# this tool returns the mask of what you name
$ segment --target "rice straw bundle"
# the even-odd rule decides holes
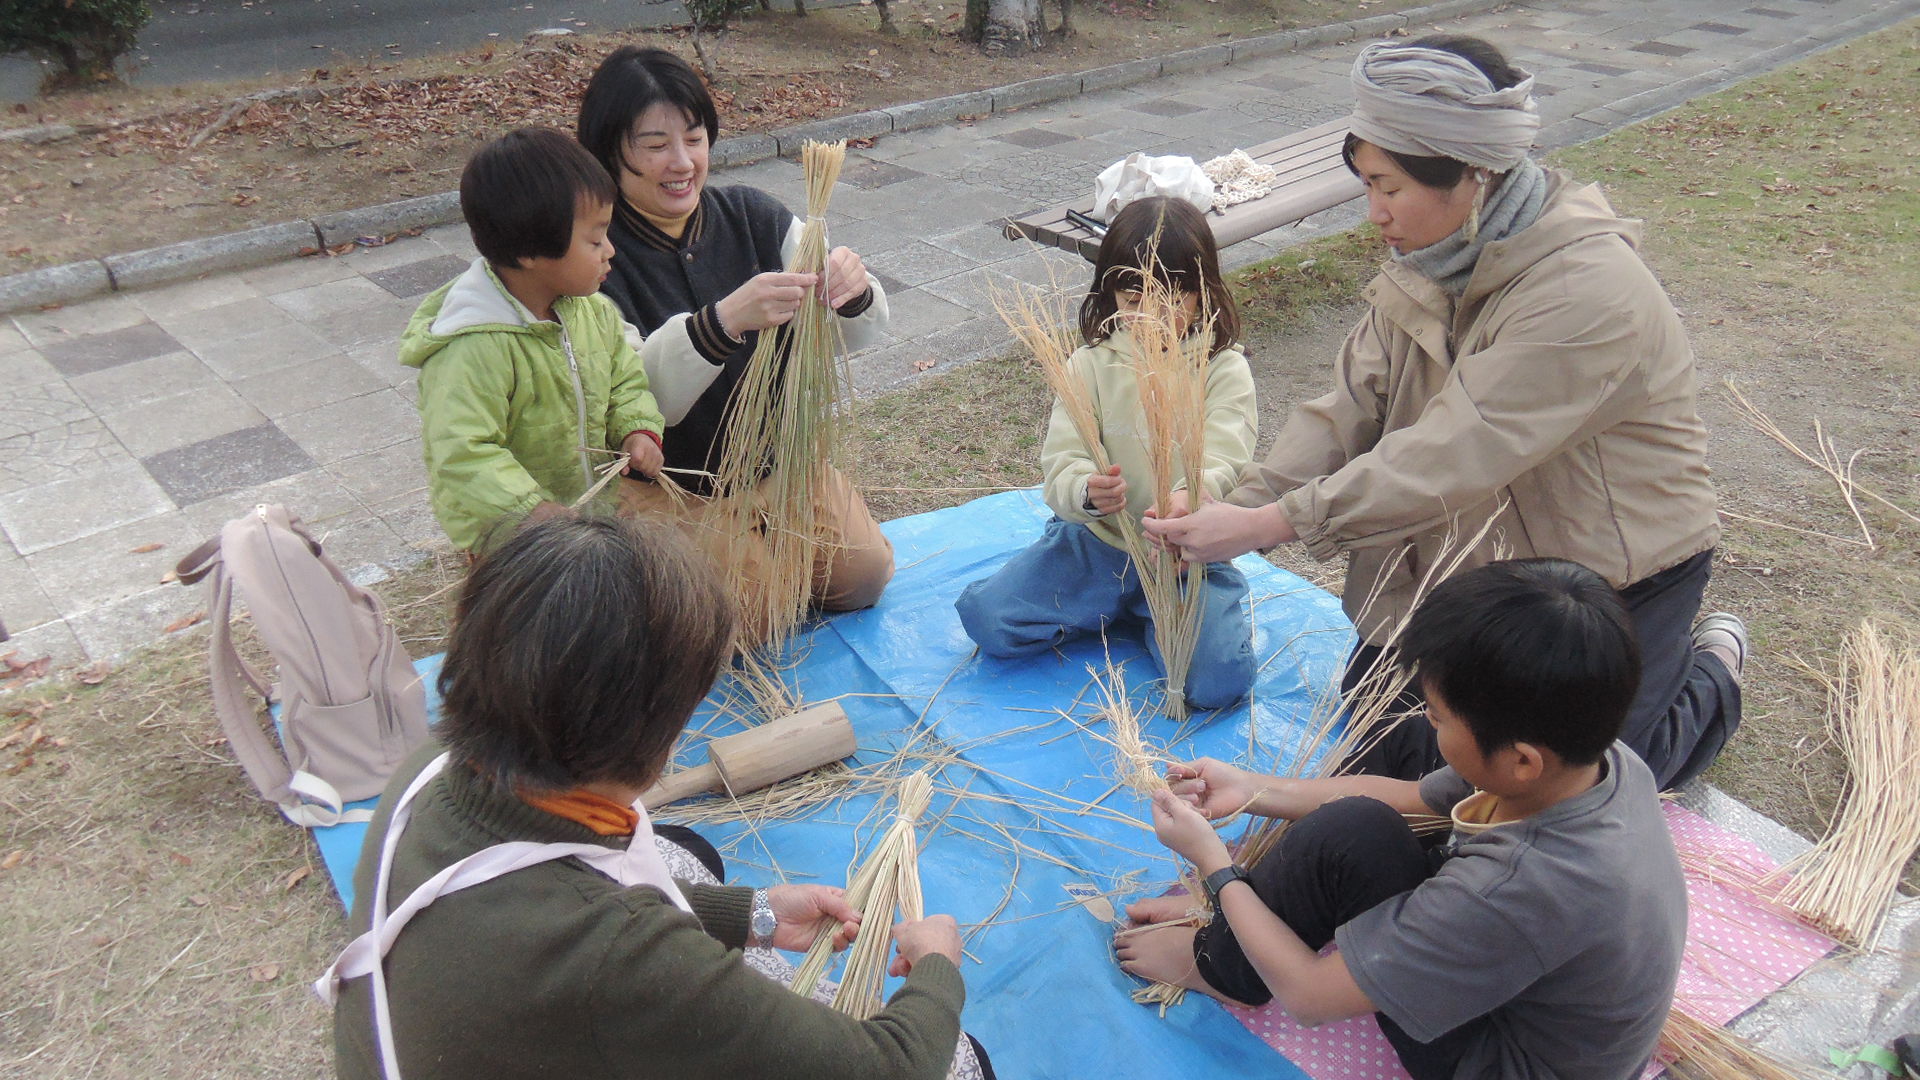
[[[1209,333],[1190,333],[1181,311],[1181,295],[1150,266],[1142,270],[1140,309],[1125,320],[1135,345],[1133,356],[1146,428],[1150,478],[1155,506],[1168,507],[1175,491],[1184,490],[1196,505],[1204,488],[1206,403]],[[1176,553],[1151,545],[1135,559],[1165,670],[1169,712],[1179,717],[1187,714],[1183,692],[1198,638],[1203,612],[1206,566],[1184,562]],[[1205,328],[1212,322],[1203,298],[1193,325]]]
[[[1781,1060],[1727,1029],[1693,1018],[1675,1005],[1663,1028],[1656,1060],[1666,1061],[1668,1074],[1676,1080],[1809,1080],[1824,1073]]]
[[[1842,643],[1838,672],[1825,679],[1829,692],[1828,725],[1848,764],[1848,778],[1837,819],[1821,843],[1782,869],[1789,876],[1779,898],[1823,930],[1858,947],[1870,947],[1878,935],[1906,865],[1920,847],[1920,651],[1909,642],[1894,642],[1869,618]]]
[[[733,541],[724,568],[730,593],[739,599],[742,642],[749,646],[783,639],[800,623],[809,606],[815,564],[827,542],[816,505],[839,449],[838,405],[848,398],[848,378],[839,357],[843,345],[836,314],[825,304],[823,287],[810,292],[785,328],[760,332],[749,364],[731,399],[725,420],[725,446],[713,480],[716,492],[729,512],[727,536]],[[788,272],[825,275],[829,250],[824,217],[845,158],[845,141],[827,144],[808,141],[802,148],[807,213]],[[754,556],[763,536],[768,555],[764,566]]]
[[[930,802],[932,786],[930,774],[924,771],[908,775],[898,787],[895,819],[846,887],[846,901],[866,917],[861,931],[849,947],[839,987],[832,1004],[835,1009],[858,1019],[869,1019],[882,1008],[880,993],[886,973],[889,943],[888,922],[896,907],[907,921],[922,918],[922,898],[918,874],[916,824]],[[831,961],[835,922],[824,920],[790,987],[803,996],[811,996]]]

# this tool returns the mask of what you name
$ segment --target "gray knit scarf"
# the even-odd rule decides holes
[[[1546,199],[1549,177],[1539,165],[1525,158],[1488,197],[1480,211],[1478,233],[1469,241],[1465,225],[1447,237],[1428,246],[1393,258],[1431,280],[1456,299],[1463,295],[1484,245],[1511,236],[1537,221]]]

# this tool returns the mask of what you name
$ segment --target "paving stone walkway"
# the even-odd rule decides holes
[[[461,226],[334,259],[304,259],[0,321],[0,533],[0,616],[24,656],[51,654],[59,664],[112,657],[151,640],[202,601],[198,591],[160,583],[173,561],[232,517],[259,502],[285,502],[323,530],[332,555],[370,581],[418,561],[442,536],[426,505],[412,373],[394,362],[395,341],[419,298],[457,273],[474,254]],[[1353,44],[1340,44],[1086,95],[978,121],[893,135],[851,155],[829,219],[833,242],[858,249],[892,296],[890,337],[852,361],[863,392],[900,383],[1001,350],[1007,338],[988,300],[996,283],[1085,280],[1086,263],[1004,240],[993,223],[1087,191],[1098,168],[1134,150],[1207,157],[1344,115]],[[1580,141],[1833,42],[1920,13],[1919,0],[1582,0],[1519,5],[1448,22],[1442,29],[1484,35],[1502,44],[1538,78],[1546,147]],[[715,182],[759,185],[798,207],[802,175],[794,162],[775,160],[715,173]],[[1262,259],[1303,237],[1359,219],[1351,206],[1230,249],[1235,264]]]

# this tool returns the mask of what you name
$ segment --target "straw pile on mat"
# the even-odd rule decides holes
[[[1812,1080],[1825,1074],[1820,1070],[1787,1062],[1761,1049],[1751,1042],[1721,1027],[1694,1018],[1675,1007],[1664,1027],[1656,1060],[1667,1061],[1667,1074],[1677,1080]]]
[[[1785,866],[1780,899],[1824,931],[1857,947],[1869,948],[1878,936],[1905,867],[1920,847],[1920,648],[1892,637],[1869,619],[1844,640],[1837,671],[1822,675],[1829,693],[1828,726],[1848,765],[1848,777],[1838,814],[1826,837],[1809,852]]]

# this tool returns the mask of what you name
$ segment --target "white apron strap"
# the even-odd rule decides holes
[[[354,939],[312,987],[317,996],[330,1005],[336,1004],[341,981],[362,976],[371,978],[374,1027],[385,1080],[401,1080],[394,1043],[383,959],[411,918],[439,898],[530,866],[570,857],[578,858],[596,871],[626,887],[645,885],[659,889],[679,910],[692,911],[655,846],[650,818],[638,801],[633,805],[640,818],[629,846],[624,851],[591,844],[508,842],[483,849],[450,865],[416,888],[396,910],[386,910],[394,851],[399,837],[410,820],[412,799],[445,768],[450,755],[442,753],[417,774],[396,803],[380,850],[369,930]]]

